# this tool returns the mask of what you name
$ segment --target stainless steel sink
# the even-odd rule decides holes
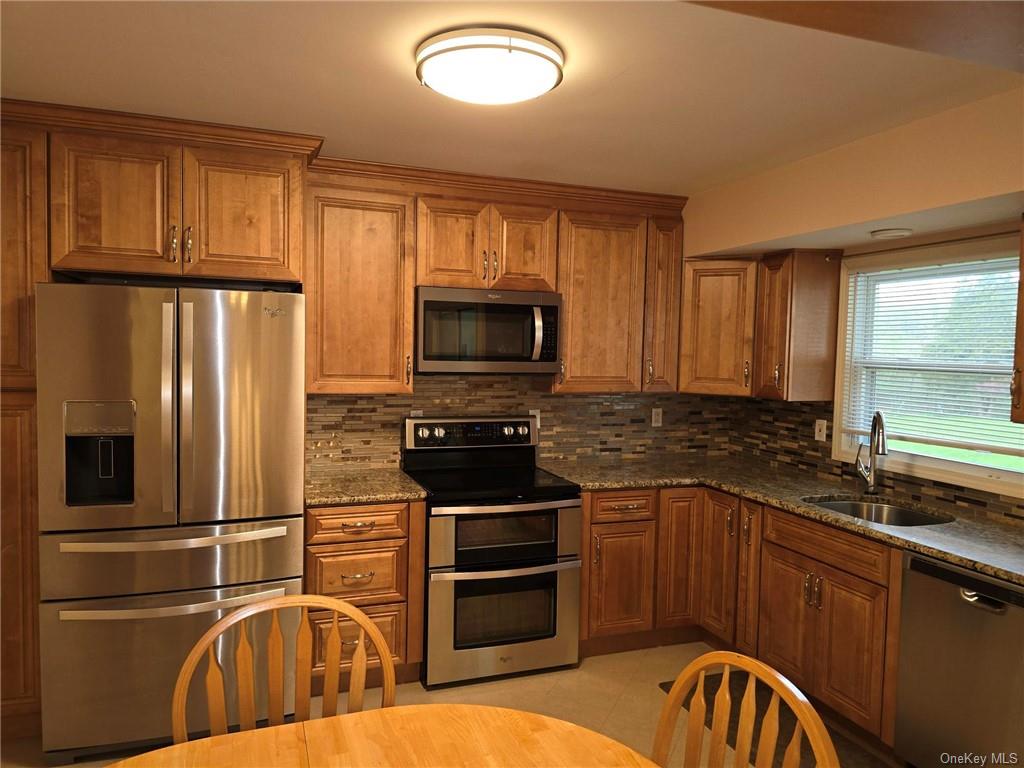
[[[813,497],[805,497],[803,500],[829,510],[879,524],[894,526],[914,526],[942,524],[952,522],[955,518],[949,515],[919,510],[888,503],[882,500],[874,501],[858,499],[844,499]]]

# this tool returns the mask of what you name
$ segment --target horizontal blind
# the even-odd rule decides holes
[[[849,278],[843,390],[843,433],[850,438],[867,434],[874,411],[885,413],[888,435],[894,449],[998,468],[1024,469],[1024,425],[1011,424],[1009,385],[1011,381],[1019,262],[1014,257],[942,265],[852,272]]]

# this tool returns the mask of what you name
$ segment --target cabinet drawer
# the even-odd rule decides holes
[[[369,605],[403,601],[406,599],[407,583],[408,547],[406,540],[381,542],[371,542],[337,545],[307,546],[306,573],[307,584],[314,593],[343,598],[356,605]]]
[[[591,523],[621,522],[625,521],[654,519],[655,515],[657,490],[633,491],[622,491],[602,492],[593,494],[591,508]]]
[[[401,663],[405,653],[405,639],[407,622],[405,602],[397,604],[365,607],[364,611],[382,633],[391,653],[392,659],[396,664]],[[313,627],[314,647],[314,672],[323,672],[328,639],[331,628],[331,611],[311,613],[310,618]],[[354,643],[358,638],[359,628],[353,620],[339,617],[339,630],[343,644],[341,668],[343,673],[350,669],[355,648]],[[380,665],[378,650],[369,642],[367,648],[367,659],[371,667]]]
[[[889,579],[889,548],[885,545],[845,531],[772,508],[766,508],[764,519],[764,539],[850,573],[886,586]]]
[[[307,510],[307,543],[312,544],[341,543],[402,538],[408,535],[409,503],[404,503],[357,506],[314,508]]]

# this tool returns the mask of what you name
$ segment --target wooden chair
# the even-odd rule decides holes
[[[729,684],[731,667],[747,672],[747,682],[740,706],[735,749],[735,766],[748,766],[756,712],[755,681],[759,680],[772,689],[772,697],[762,722],[756,753],[755,768],[772,768],[779,732],[779,699],[783,700],[796,717],[796,725],[783,757],[783,768],[799,768],[802,735],[806,733],[817,764],[823,768],[837,768],[840,764],[829,734],[820,717],[802,692],[776,670],[757,660],[737,653],[718,651],[705,654],[692,662],[678,676],[661,711],[652,752],[652,760],[662,766],[667,766],[676,723],[686,695],[697,686],[690,706],[685,739],[684,768],[723,768],[726,751],[726,739],[732,705]],[[708,762],[701,763],[706,711],[704,688],[706,672],[723,667],[721,684],[714,699]]]
[[[214,647],[220,636],[236,625],[240,625],[237,644],[234,652],[237,682],[237,703],[241,731],[256,728],[256,715],[253,648],[249,638],[248,626],[250,617],[271,611],[267,647],[268,719],[270,725],[282,724],[284,720],[284,640],[279,613],[283,609],[301,608],[295,646],[295,721],[309,720],[313,653],[313,629],[309,615],[310,609],[332,611],[332,617],[326,645],[322,717],[336,715],[343,645],[354,644],[348,696],[348,712],[362,711],[367,665],[366,638],[370,640],[378,655],[382,672],[382,707],[394,706],[396,680],[392,655],[381,632],[364,612],[342,600],[318,595],[291,595],[271,598],[245,606],[216,622],[197,642],[185,660],[177,678],[172,700],[172,733],[175,744],[187,741],[186,703],[193,675],[200,661],[206,656],[208,663],[205,684],[211,736],[223,734],[228,731],[223,670]],[[359,628],[358,640],[342,642],[339,626],[339,615],[355,622]]]

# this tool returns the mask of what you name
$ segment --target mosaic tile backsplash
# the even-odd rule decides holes
[[[538,408],[541,413],[541,457],[548,459],[618,457],[633,460],[663,453],[695,452],[717,454],[747,454],[803,468],[821,477],[853,477],[853,467],[831,460],[831,443],[813,441],[814,419],[832,420],[832,403],[788,403],[744,398],[670,394],[568,395],[538,391],[532,377],[500,376],[472,377],[432,376],[418,378],[414,395],[307,396],[306,466],[310,479],[326,476],[337,466],[392,467],[399,463],[402,421],[415,409],[427,416],[523,414]],[[923,503],[955,508],[962,514],[1004,515],[1024,521],[1024,500],[883,472],[884,491],[914,498]],[[651,408],[663,409],[663,427],[651,427]]]

